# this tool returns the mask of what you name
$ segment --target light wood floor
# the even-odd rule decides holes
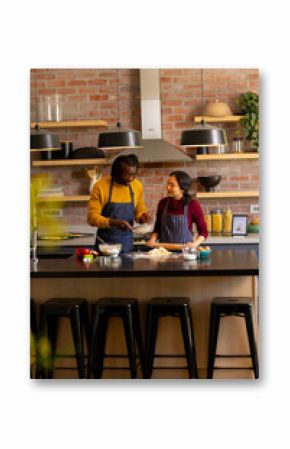
[[[252,370],[242,369],[219,369],[214,371],[214,379],[254,379]],[[182,369],[164,369],[160,370],[156,369],[153,372],[152,379],[188,379],[187,371]],[[103,374],[103,379],[130,379],[130,374],[129,370],[123,369],[118,370],[118,369],[111,370],[109,369],[104,369]],[[77,370],[75,369],[54,369],[54,379],[78,379]],[[206,374],[205,370],[199,370],[199,380],[206,380]],[[140,380],[142,380],[140,372]],[[191,380],[195,382],[195,379]]]

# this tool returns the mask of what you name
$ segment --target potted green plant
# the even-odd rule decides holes
[[[241,119],[241,123],[244,128],[245,138],[251,142],[253,149],[257,151],[259,147],[259,95],[253,92],[249,91],[241,94],[238,100],[239,105],[242,113],[244,117]]]

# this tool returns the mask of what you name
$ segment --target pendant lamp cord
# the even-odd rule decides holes
[[[35,84],[35,119],[36,117],[35,123],[36,121],[35,128],[37,130],[39,130],[39,123],[38,125],[39,117],[39,108],[37,100],[37,78],[35,74],[35,80],[34,78]]]
[[[201,69],[201,100],[202,114],[202,118],[201,122],[204,126],[205,123],[204,118],[204,69]]]
[[[119,128],[121,127],[120,118],[120,69],[117,70],[118,86],[118,93],[117,110],[117,128]]]

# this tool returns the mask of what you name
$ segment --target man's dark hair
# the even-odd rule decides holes
[[[138,163],[139,165],[138,157],[133,154],[129,154],[131,155],[123,155],[119,156],[113,161],[111,169],[111,175],[114,179],[117,176],[121,168],[122,163],[126,164],[131,167],[136,167],[138,170]]]

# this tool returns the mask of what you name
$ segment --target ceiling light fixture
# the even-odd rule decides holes
[[[104,150],[123,150],[129,148],[135,148],[133,149],[143,148],[140,131],[128,130],[121,127],[120,118],[120,71],[118,68],[118,89],[117,114],[118,120],[116,128],[103,132],[99,134],[98,148]]]
[[[227,145],[227,139],[226,135],[225,130],[220,128],[211,126],[205,123],[204,117],[204,101],[203,84],[204,86],[203,77],[203,69],[201,69],[201,93],[202,115],[202,119],[200,124],[192,126],[193,128],[183,131],[181,135],[181,146],[186,148],[195,147],[210,147],[223,146]]]
[[[42,133],[38,124],[35,127],[35,129],[31,131],[30,138],[30,151],[56,151],[61,150],[61,144],[58,136],[54,134],[48,133]]]

